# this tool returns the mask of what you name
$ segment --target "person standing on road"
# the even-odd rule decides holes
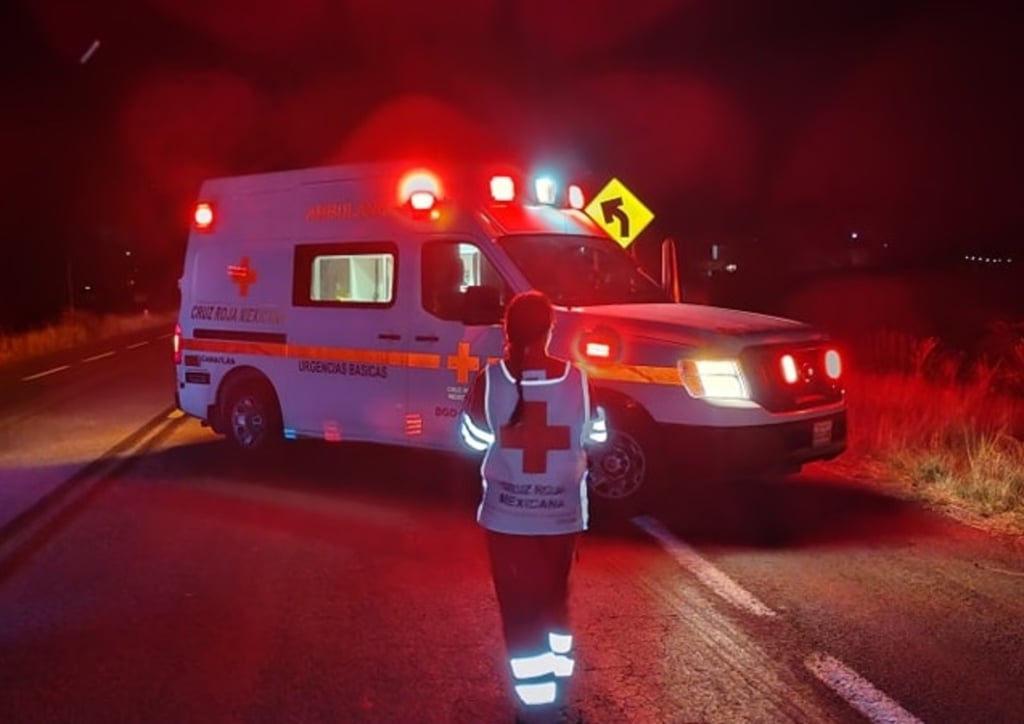
[[[567,702],[566,689],[575,665],[568,604],[569,578],[578,535],[588,527],[586,446],[608,438],[602,411],[595,407],[585,370],[547,354],[555,317],[547,296],[532,290],[511,299],[505,317],[506,352],[503,359],[485,367],[477,376],[467,396],[459,429],[466,446],[485,453],[481,469],[483,491],[476,518],[485,531],[494,587],[502,619],[504,637],[519,714],[528,719],[557,712]]]

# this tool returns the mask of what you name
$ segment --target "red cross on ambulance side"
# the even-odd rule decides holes
[[[506,424],[499,429],[499,445],[506,449],[523,449],[523,473],[545,473],[547,469],[547,452],[553,450],[566,450],[570,448],[570,427],[565,425],[548,426],[547,421],[547,401],[526,401],[523,405],[523,413],[520,424],[515,426]]]

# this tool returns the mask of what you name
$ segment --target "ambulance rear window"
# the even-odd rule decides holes
[[[397,251],[391,243],[356,243],[352,244],[322,244],[300,245],[296,247],[293,303],[297,306],[390,306],[395,298],[395,271]]]

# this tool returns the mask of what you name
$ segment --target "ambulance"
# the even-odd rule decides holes
[[[181,307],[174,337],[177,406],[246,451],[259,452],[283,439],[312,438],[333,442],[357,441],[444,451],[464,451],[459,426],[462,403],[477,371],[503,354],[502,308],[515,293],[535,288],[547,294],[557,309],[551,352],[585,367],[607,420],[608,440],[591,452],[590,498],[620,502],[640,500],[660,489],[730,476],[796,471],[807,462],[834,458],[845,449],[847,412],[839,347],[824,332],[795,320],[677,301],[671,269],[657,280],[588,211],[584,187],[547,175],[535,178],[505,168],[477,167],[440,168],[376,162],[213,179],[201,184],[180,279]]]

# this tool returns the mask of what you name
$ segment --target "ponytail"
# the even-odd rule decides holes
[[[522,381],[522,363],[524,351],[527,346],[543,340],[550,331],[554,321],[554,313],[549,300],[544,294],[538,291],[530,291],[516,295],[510,302],[506,310],[505,329],[507,341],[507,354],[512,366],[517,392],[517,402],[507,423],[514,426],[521,424],[524,404]]]
[[[522,418],[524,402],[522,383],[522,366],[523,348],[518,345],[510,345],[509,351],[509,355],[513,364],[517,394],[517,402],[508,420],[507,424],[514,426],[518,426],[522,424]]]

